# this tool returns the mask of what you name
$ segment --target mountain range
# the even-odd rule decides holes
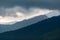
[[[0,33],[0,40],[60,40],[60,16],[56,16],[56,17],[49,18],[45,20],[37,22],[37,23],[30,25],[20,29],[12,31],[4,32],[5,33]],[[19,27],[20,23],[14,25],[17,26],[18,25]],[[34,22],[33,20],[32,22]],[[37,20],[38,20],[38,19],[37,18]],[[28,23],[27,22],[27,24],[28,24]]]

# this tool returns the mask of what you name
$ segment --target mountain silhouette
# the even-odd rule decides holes
[[[60,16],[56,16],[58,17],[53,17],[39,22],[26,27],[24,27],[24,28],[13,31],[5,32],[0,34],[0,40],[60,40]]]

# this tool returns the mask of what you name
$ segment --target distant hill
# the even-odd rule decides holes
[[[58,17],[53,17],[40,22],[34,24],[23,28],[18,30],[8,32],[2,33],[0,35],[0,40],[60,40],[60,16],[56,16]]]
[[[40,15],[42,16],[38,16],[28,19],[18,22],[12,25],[0,25],[0,33],[8,31],[11,31],[23,28],[24,27],[31,25],[43,20],[47,19],[48,17],[44,15]]]

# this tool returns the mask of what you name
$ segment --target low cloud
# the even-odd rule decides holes
[[[35,8],[31,8],[27,9],[17,6],[16,7],[10,8],[0,8],[0,24],[13,24],[20,21],[25,20],[27,20],[36,16],[42,15],[46,14],[50,12],[51,11],[47,9]]]
[[[22,20],[27,20],[34,17],[42,15],[46,15],[49,19],[51,17],[60,15],[60,14],[59,10],[53,10],[41,8],[32,7],[28,9],[18,6],[10,8],[3,8],[5,7],[0,8],[0,24],[8,25],[15,24],[17,22],[24,21]]]

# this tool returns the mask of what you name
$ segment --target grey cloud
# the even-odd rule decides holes
[[[20,6],[28,8],[33,7],[39,7],[43,8],[56,9],[60,9],[60,0],[0,0],[0,7],[9,7]]]

